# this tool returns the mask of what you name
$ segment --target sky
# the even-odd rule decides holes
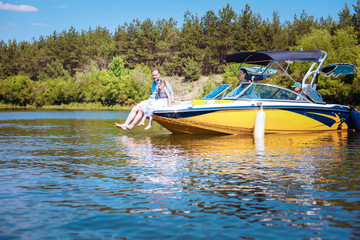
[[[354,10],[352,6],[357,4],[357,0],[302,0],[298,1],[292,0],[250,0],[246,1],[240,0],[0,0],[0,40],[7,42],[11,40],[32,42],[33,39],[38,40],[40,36],[47,37],[55,32],[59,33],[73,26],[77,31],[93,29],[99,26],[107,28],[112,33],[126,22],[130,23],[135,19],[143,21],[149,18],[155,23],[159,19],[170,19],[170,17],[177,21],[179,29],[181,27],[184,19],[184,14],[188,9],[193,15],[198,14],[199,18],[203,17],[207,11],[212,10],[217,16],[219,11],[229,3],[235,12],[239,15],[244,9],[247,2],[254,14],[260,14],[262,19],[271,21],[274,11],[278,12],[282,24],[287,20],[292,22],[296,14],[298,18],[304,9],[309,16],[313,16],[317,19],[330,16],[335,20],[338,20],[338,13],[344,8],[346,1],[349,6],[352,14]]]

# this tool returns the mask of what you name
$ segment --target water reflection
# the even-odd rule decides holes
[[[342,150],[347,143],[348,132],[337,132],[335,133],[321,133],[294,135],[266,135],[260,152],[256,143],[251,136],[211,136],[177,135],[162,135],[150,137],[133,137],[124,135],[116,138],[116,144],[120,155],[125,153],[127,157],[127,164],[134,166],[140,166],[147,170],[147,173],[142,173],[136,177],[138,181],[145,181],[166,184],[173,184],[179,180],[185,189],[200,187],[207,190],[220,191],[230,194],[242,192],[253,192],[255,187],[257,194],[263,194],[274,197],[281,198],[297,202],[302,201],[309,201],[293,192],[313,188],[315,183],[328,183],[328,180],[322,177],[330,171],[336,171],[341,161],[347,160],[347,155]],[[194,179],[189,176],[194,175],[212,176],[206,179]],[[176,175],[176,171],[183,171],[181,178]],[[253,184],[245,184],[250,180]],[[252,182],[258,182],[255,186]]]
[[[340,205],[348,207],[346,211],[355,211],[357,207],[346,204],[336,192],[354,187],[353,183],[339,181],[338,176],[343,174],[343,166],[349,159],[347,153],[343,151],[351,141],[358,142],[356,135],[352,141],[352,134],[347,132],[331,132],[325,133],[290,135],[266,135],[264,140],[261,144],[260,148],[251,136],[207,136],[185,135],[161,135],[150,137],[122,136],[116,137],[116,144],[120,155],[125,153],[127,157],[127,164],[138,167],[143,170],[133,175],[140,182],[159,184],[168,186],[157,191],[152,188],[152,193],[156,195],[156,201],[173,198],[176,191],[186,195],[188,204],[182,207],[166,204],[160,209],[155,210],[165,213],[177,214],[191,218],[200,214],[209,214],[213,213],[230,216],[235,216],[253,223],[257,222],[269,226],[280,226],[287,225],[297,228],[306,228],[315,231],[324,231],[330,222],[336,226],[343,227],[344,222],[334,216],[326,207]],[[205,192],[212,192],[206,199],[197,195]]]
[[[213,136],[173,135],[155,125],[150,131],[144,131],[140,128],[125,132],[113,128],[114,119],[84,119],[76,119],[76,114],[65,114],[61,119],[53,119],[51,114],[32,118],[28,112],[25,120],[8,115],[5,120],[0,120],[0,179],[2,183],[0,197],[4,203],[0,209],[5,238],[53,238],[104,239],[108,238],[139,239],[149,238],[156,231],[158,239],[276,239],[280,232],[287,239],[299,239],[316,237],[326,239],[356,238],[359,234],[358,181],[359,177],[360,134],[349,132],[336,132],[292,135],[265,135],[264,141],[258,143],[250,136]]]
[[[177,166],[178,154],[175,148],[171,147],[167,144],[160,144],[152,140],[153,138],[148,136],[137,138],[132,137],[125,135],[116,138],[116,145],[118,149],[117,153],[122,156],[125,153],[127,156],[126,161],[128,165],[135,166],[141,166],[145,172],[136,177],[139,181],[156,183],[167,184],[173,184],[174,180],[174,174],[177,170]]]

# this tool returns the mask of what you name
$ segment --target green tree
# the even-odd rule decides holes
[[[245,9],[242,10],[237,19],[236,24],[234,35],[236,41],[234,44],[236,51],[245,51],[258,50],[258,46],[261,40],[262,35],[261,34],[261,29],[262,23],[261,18],[259,14],[254,14],[249,4],[245,4]]]
[[[180,55],[182,59],[187,59],[188,57],[192,58],[197,61],[200,61],[203,57],[203,52],[202,50],[204,46],[203,43],[203,39],[204,37],[201,31],[201,26],[200,21],[198,15],[194,15],[189,11],[187,11],[184,16],[184,22],[182,26],[180,37],[180,43],[181,41],[180,49],[181,55]]]
[[[200,63],[189,57],[188,58],[184,60],[183,74],[185,78],[185,80],[190,82],[195,81],[199,79],[201,74],[201,67]]]
[[[125,68],[125,64],[124,60],[120,57],[114,57],[109,66],[109,70],[111,70],[115,76],[121,79],[128,79],[130,76],[131,72],[127,69]]]
[[[352,17],[352,21],[354,26],[354,28],[358,37],[358,42],[360,42],[360,0],[358,0],[356,5],[353,5],[354,11],[354,13]]]
[[[16,65],[18,58],[18,45],[16,41],[17,40],[14,40],[7,43],[3,42],[5,41],[0,41],[0,52],[1,50],[0,59],[0,75],[3,79],[7,77],[17,75],[18,73],[18,69],[17,71]]]
[[[62,64],[61,64],[59,60],[55,60],[48,64],[47,65],[43,70],[39,77],[40,80],[44,81],[48,79],[51,79],[60,78],[67,81],[71,79],[71,77],[68,71],[64,69]]]
[[[217,45],[217,52],[218,60],[219,60],[217,65],[218,69],[224,64],[224,60],[227,54],[228,54],[233,51],[234,51],[233,46],[235,42],[234,34],[233,34],[235,31],[235,27],[234,22],[236,19],[237,15],[229,4],[226,5],[228,6],[221,8],[223,9],[219,11],[218,24],[218,28],[216,32],[217,37],[216,41]]]
[[[271,22],[267,21],[262,24],[262,34],[263,38],[261,39],[262,45],[261,49],[273,50],[277,50],[287,48],[289,45],[288,39],[288,35],[281,24],[279,15],[277,11],[276,10],[273,14],[273,21]]]
[[[159,30],[159,34],[160,34],[158,42],[156,42],[156,46],[157,52],[155,53],[155,57],[156,61],[155,61],[154,65],[158,66],[162,66],[164,70],[167,75],[177,75],[181,74],[181,70],[180,47],[180,31],[176,27],[177,22],[172,18],[168,20],[163,19],[158,21],[156,26]]]
[[[349,26],[352,26],[353,20],[353,16],[351,14],[350,8],[347,2],[345,2],[345,4],[341,11],[340,11],[338,15],[339,15],[339,27],[342,28]]]
[[[296,43],[298,39],[301,39],[301,37],[312,32],[312,30],[316,29],[318,27],[318,23],[314,18],[314,16],[309,16],[304,9],[299,18],[295,15],[292,23],[288,22],[287,23],[287,29],[289,33],[289,45],[293,47]]]
[[[94,30],[90,29],[87,32],[83,31],[80,36],[81,40],[80,41],[83,47],[82,51],[83,55],[82,65],[79,65],[82,69],[86,63],[91,61],[95,61],[99,69],[106,69],[111,59],[115,54],[116,50],[115,45],[115,41],[108,29],[100,27],[98,27]]]
[[[202,16],[201,22],[202,30],[205,37],[204,41],[205,49],[204,47],[203,69],[204,74],[215,73],[219,72],[217,68],[219,64],[218,53],[217,49],[218,49],[217,45],[218,41],[220,41],[219,37],[217,33],[219,30],[218,22],[218,18],[214,12],[213,10],[209,10],[209,12],[208,10],[203,18]]]

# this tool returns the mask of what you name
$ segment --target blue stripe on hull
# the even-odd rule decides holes
[[[327,126],[330,127],[335,123],[339,121],[340,121],[340,123],[338,129],[340,130],[343,123],[347,123],[347,121],[349,118],[349,112],[345,113],[346,112],[338,112],[322,110],[318,110],[314,111],[310,110],[290,110],[293,112],[306,116],[318,121]],[[318,115],[320,114],[324,114],[322,115]],[[323,115],[326,115],[327,116],[323,116]]]
[[[341,129],[342,124],[344,123],[348,124],[350,112],[350,107],[345,107],[335,106],[331,108],[311,107],[299,107],[279,106],[275,108],[273,107],[264,107],[264,111],[269,110],[281,110],[293,112],[313,119],[318,121],[327,126],[330,127],[336,122],[340,122],[338,129]],[[258,109],[258,107],[249,106],[247,107],[226,107],[214,108],[192,109],[187,109],[183,111],[180,110],[176,111],[158,111],[154,112],[154,116],[155,115],[168,118],[176,119],[194,117],[211,113],[219,111],[226,111]]]

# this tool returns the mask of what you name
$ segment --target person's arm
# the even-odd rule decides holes
[[[175,100],[174,101],[174,97],[175,95],[171,85],[167,80],[166,82],[166,86],[168,91],[170,95],[170,99],[173,104]]]
[[[168,102],[168,107],[171,107],[172,105],[172,101],[171,96],[172,96],[174,95],[170,95],[169,90],[168,92],[167,86],[163,86],[165,87],[163,89],[167,96]]]

